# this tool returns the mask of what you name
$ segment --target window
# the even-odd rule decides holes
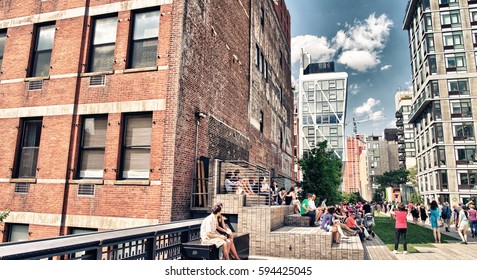
[[[263,30],[265,21],[265,15],[264,10],[262,7],[260,10],[260,22],[262,30]]]
[[[159,19],[160,11],[148,11],[146,12],[139,12],[134,14],[133,19],[133,30],[131,46],[129,68],[139,68],[156,66],[157,56],[158,37],[159,27]]]
[[[37,26],[35,35],[36,34],[34,47],[29,75],[31,77],[39,77],[48,76],[50,68],[50,64],[53,45],[55,33],[55,24],[45,25]]]
[[[440,120],[442,117],[441,110],[441,106],[439,101],[435,101],[433,104],[433,110],[432,114],[429,114],[436,120]]]
[[[456,95],[469,95],[468,80],[466,79],[457,79],[453,80],[448,80],[448,86],[449,96]]]
[[[0,31],[0,70],[2,67],[3,57],[5,44],[6,38],[6,30],[2,30],[4,31]]]
[[[453,10],[455,11],[446,12],[442,12],[441,15],[441,22],[442,28],[446,28],[459,27],[461,26],[460,11],[458,10]]]
[[[112,70],[114,61],[114,54],[116,38],[117,22],[117,15],[112,17],[102,18],[98,18],[94,19],[93,24],[93,35],[90,55],[89,64],[89,72],[95,72]]]
[[[260,125],[260,132],[263,133],[264,131],[264,116],[263,111],[260,111],[260,117],[259,121]],[[305,121],[304,124],[306,124]]]
[[[19,157],[17,166],[16,171],[18,178],[34,178],[36,174],[38,156],[42,124],[42,119],[30,119],[28,120],[23,120],[21,140],[19,150]]]
[[[21,224],[7,224],[8,233],[7,242],[25,241],[29,240],[29,225]]]
[[[256,49],[255,62],[257,67],[260,68],[260,49],[258,45],[256,45]]]
[[[456,101],[452,101],[451,104],[451,117],[472,117],[471,102],[470,100],[458,100]]]
[[[331,127],[330,130],[330,135],[337,135],[338,133],[338,128],[336,127]]]
[[[443,127],[441,123],[437,123],[436,125],[435,123],[435,136],[437,140],[438,143],[443,143],[444,141],[444,136]]]
[[[423,21],[424,19],[424,24],[422,24],[423,28],[423,31],[427,32],[428,31],[432,31],[432,17],[430,13],[426,13],[424,16]]]
[[[427,65],[428,63],[428,70],[430,74],[437,74],[437,67],[436,56],[434,55],[429,55],[427,60],[426,63]],[[424,78],[423,79],[424,81]]]
[[[457,53],[453,54],[449,54],[445,55],[446,64],[446,68],[447,72],[464,72],[467,70],[466,65],[465,53]]]
[[[103,177],[105,145],[106,141],[107,116],[103,116],[97,117],[84,117],[82,125],[82,136],[80,150],[80,156],[79,171],[78,178],[101,178]]]
[[[460,161],[465,161],[466,163],[471,162],[473,163],[475,161],[476,149],[475,147],[465,147],[467,148],[463,148],[457,149],[456,153],[457,155],[457,160]]]
[[[463,124],[458,124],[454,125],[454,141],[473,140],[474,138],[473,123],[461,123]]]
[[[458,0],[439,0],[439,6],[442,7],[457,6],[459,5]]]
[[[280,49],[279,54],[279,61],[281,67],[283,64],[283,53]]]
[[[476,179],[477,171],[475,170],[468,170],[468,173],[462,173],[460,172],[458,173],[459,177],[459,185],[475,185],[477,180]]]
[[[122,176],[123,179],[145,179],[149,178],[150,155],[150,151],[152,131],[152,114],[148,114],[146,115],[128,115],[124,118],[125,123],[123,143]]]
[[[477,25],[477,10],[475,9],[471,10],[470,11],[470,17],[471,25]]]
[[[445,50],[460,49],[464,49],[463,36],[461,31],[457,32],[443,33],[444,48]]]

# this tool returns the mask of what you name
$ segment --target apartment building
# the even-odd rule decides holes
[[[10,215],[0,227],[4,242],[48,237],[81,232],[115,229],[170,222],[191,217],[191,197],[193,192],[197,158],[246,161],[287,176],[292,176],[292,150],[293,98],[290,79],[290,16],[283,1],[218,1],[138,0],[120,1],[100,0],[53,1],[13,0],[0,6],[0,124],[0,209],[12,209]],[[260,51],[260,60],[256,61],[256,45]]]
[[[475,162],[476,145],[475,136],[475,118],[473,114],[477,108],[475,100],[477,84],[476,68],[477,22],[477,0],[410,0],[408,4],[403,29],[408,31],[413,81],[413,100],[408,124],[414,124],[417,166],[418,170],[417,180],[420,192],[428,203],[433,200],[446,201],[451,203],[466,202],[472,197],[477,196],[477,162]]]

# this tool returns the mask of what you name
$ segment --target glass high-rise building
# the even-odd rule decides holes
[[[342,161],[346,160],[345,143],[345,122],[347,91],[347,84],[348,74],[343,72],[334,72],[334,62],[320,63],[313,63],[310,55],[303,53],[301,57],[300,73],[298,87],[298,104],[299,134],[299,157],[308,151],[314,148],[318,143],[326,140],[328,144],[328,148],[334,152]]]
[[[408,31],[413,83],[413,102],[408,123],[414,124],[417,166],[418,170],[417,179],[420,192],[428,203],[434,199],[451,203],[466,202],[477,195],[477,172],[475,126],[475,118],[472,113],[477,110],[477,78],[476,63],[477,41],[477,0],[409,0],[403,28]]]

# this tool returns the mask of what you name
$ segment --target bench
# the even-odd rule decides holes
[[[307,216],[303,216],[300,214],[294,214],[286,216],[285,220],[285,224],[286,226],[301,227],[309,227],[309,225],[311,217]]]
[[[222,251],[214,245],[202,244],[201,239],[185,243],[182,244],[182,254],[185,259],[192,260],[217,260],[221,259]],[[249,239],[250,241],[249,233],[244,234],[240,234],[234,233],[234,243],[238,254],[240,259],[244,260],[248,259],[249,255]]]

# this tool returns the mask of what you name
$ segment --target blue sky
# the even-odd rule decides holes
[[[298,79],[299,55],[302,48],[306,52],[311,54],[313,59],[320,61],[334,61],[336,71],[349,73],[347,113],[347,134],[352,135],[352,119],[354,116],[357,120],[366,119],[369,115],[372,120],[358,124],[358,133],[381,135],[384,129],[394,127],[394,115],[395,109],[394,96],[398,88],[405,89],[411,85],[411,73],[407,33],[402,28],[407,0],[285,0],[291,16],[292,50],[292,80]]]

